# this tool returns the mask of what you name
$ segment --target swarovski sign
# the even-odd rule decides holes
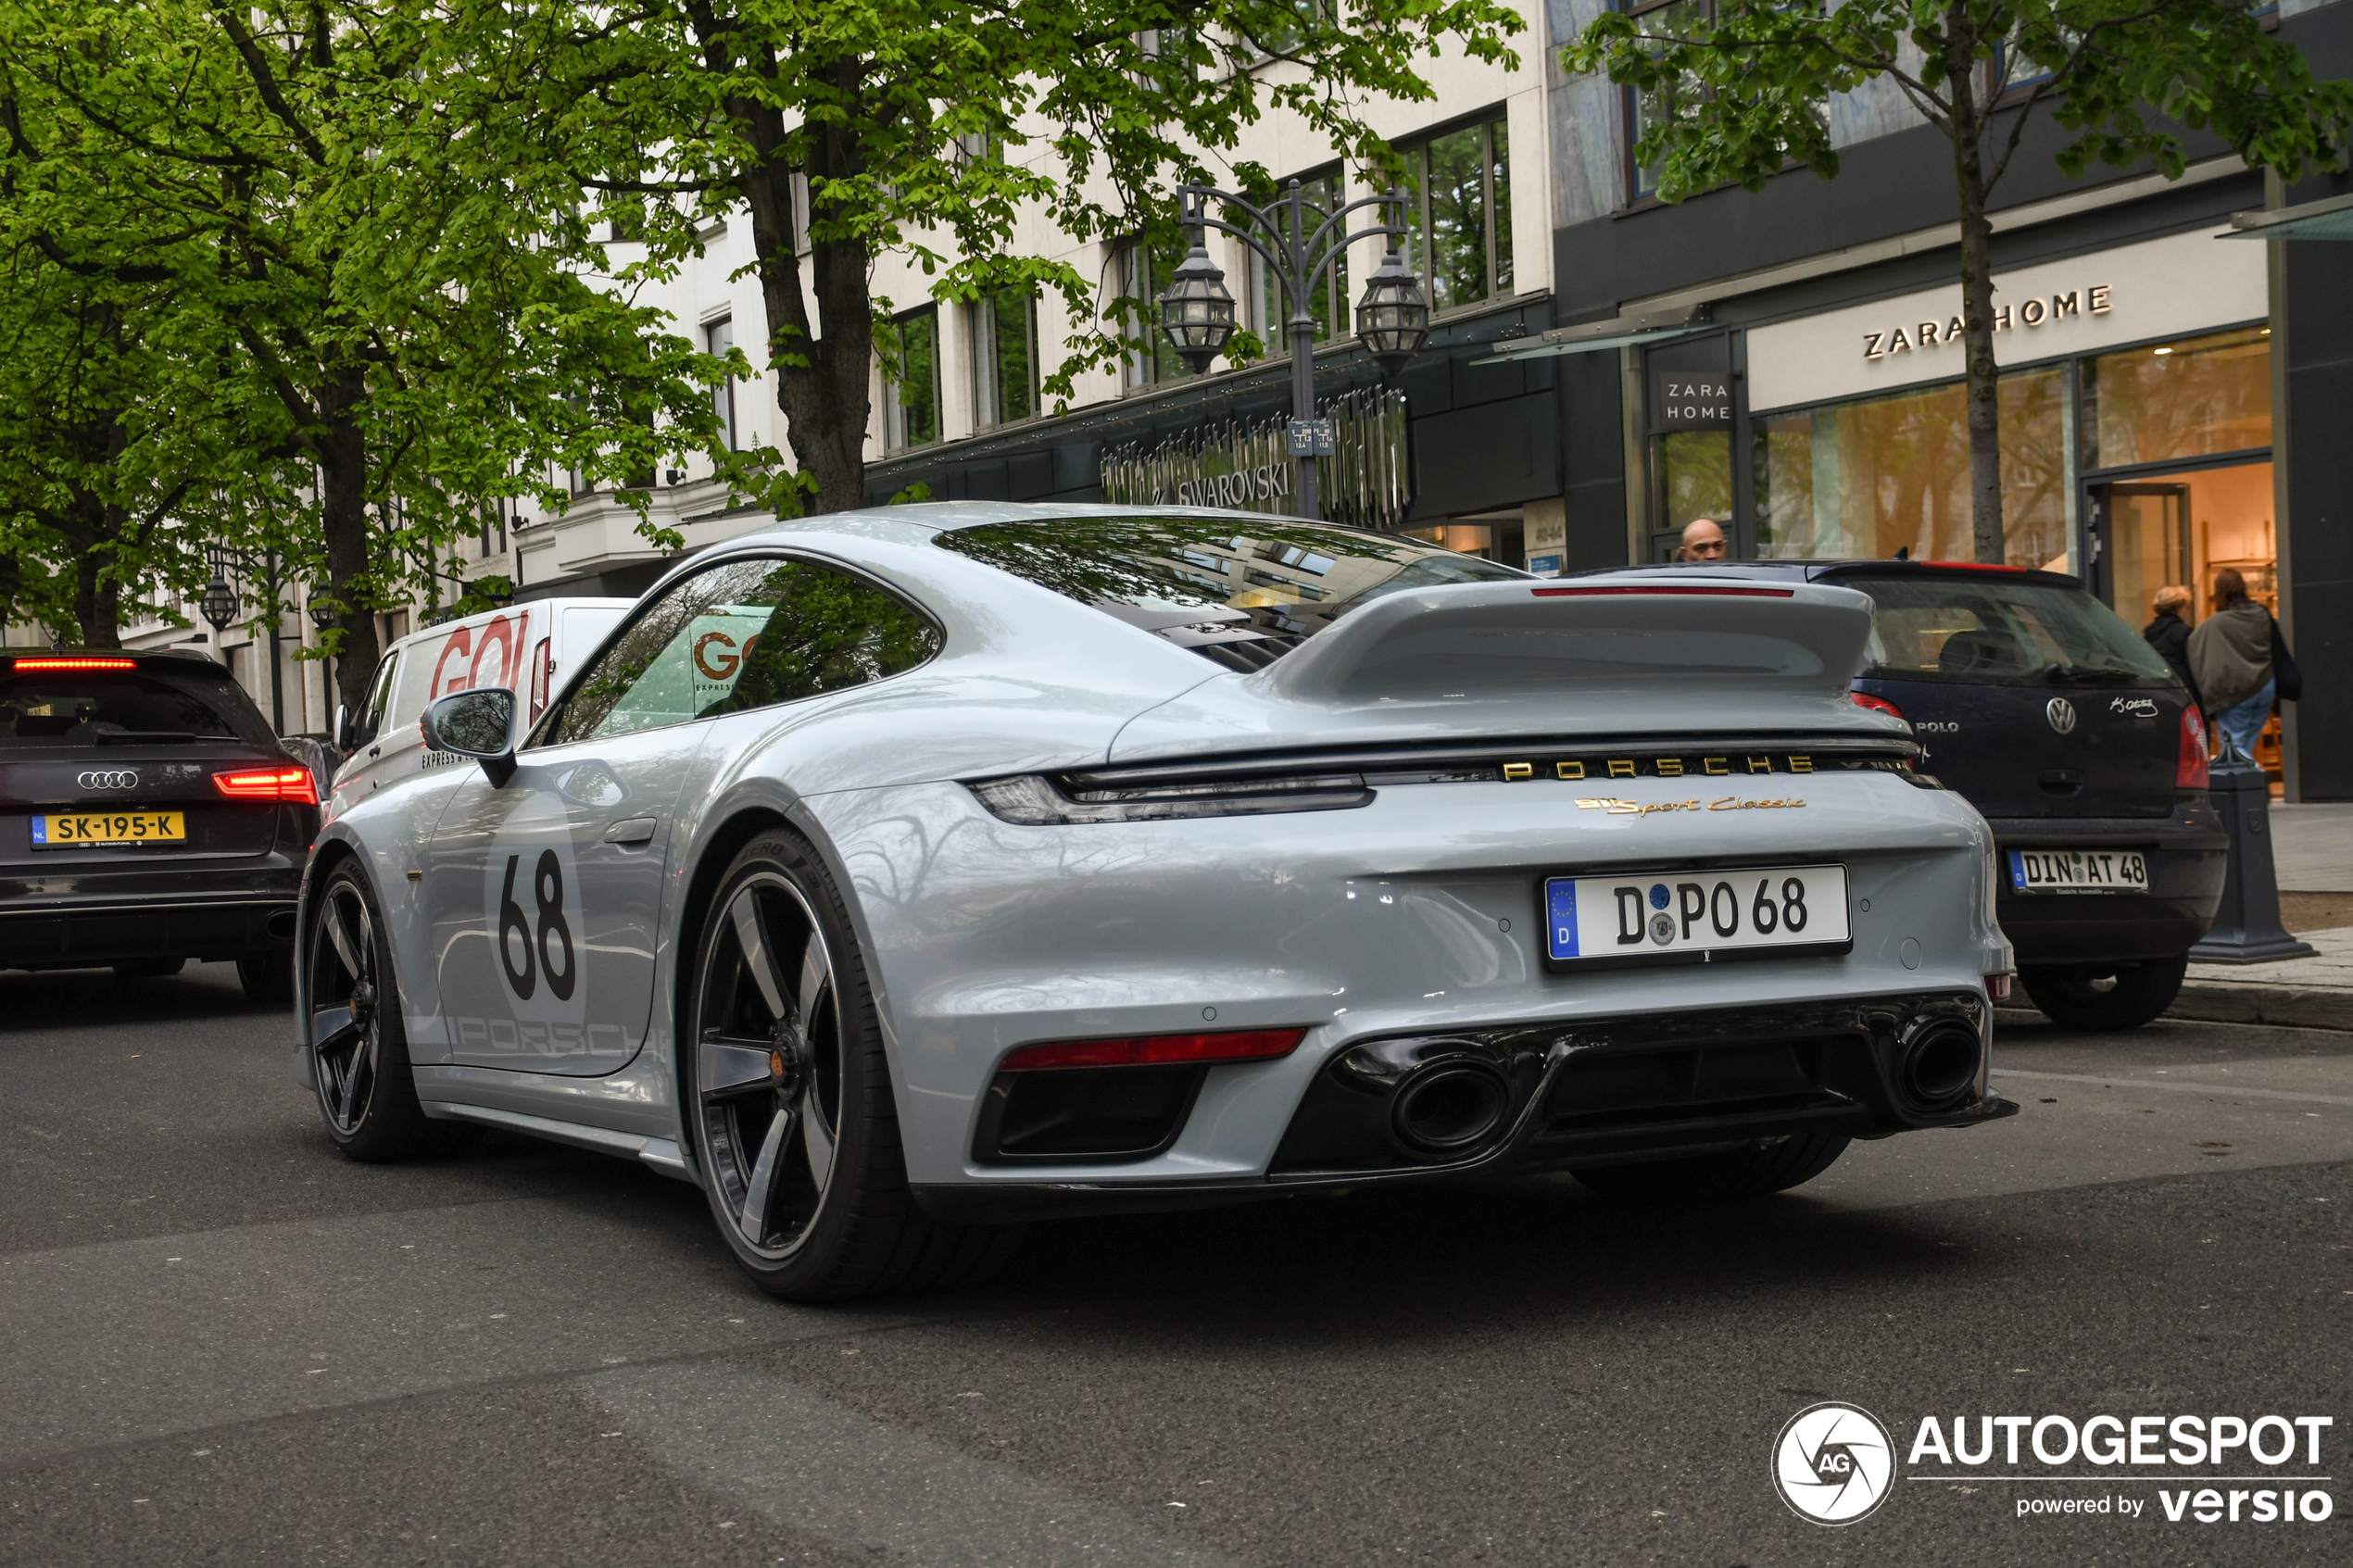
[[[1107,501],[1131,505],[1170,505],[1257,511],[1290,511],[1292,494],[1290,420],[1274,418],[1252,421],[1224,420],[1148,446],[1138,442],[1109,448],[1101,455],[1101,476]],[[1374,386],[1353,389],[1318,406],[1319,422],[1329,426],[1329,455],[1318,458],[1322,510],[1327,519],[1381,530],[1401,526],[1412,503],[1404,394],[1397,388]]]

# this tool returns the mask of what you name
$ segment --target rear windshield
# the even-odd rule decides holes
[[[157,673],[149,666],[134,671],[24,671],[0,676],[0,747],[130,746],[230,738],[270,745],[267,725],[226,678]]]
[[[1233,668],[1257,669],[1322,629],[1349,608],[1389,593],[1453,583],[1523,579],[1527,574],[1493,562],[1410,540],[1318,524],[1237,519],[1234,526],[1210,519],[1110,516],[988,523],[942,533],[935,542],[1076,599]]]
[[[1834,581],[1871,596],[1877,607],[1869,655],[1873,673],[1892,679],[1938,679],[1986,683],[2056,682],[2177,684],[2169,665],[2142,637],[2091,595],[2080,589],[1988,573],[1982,576],[1841,576]]]

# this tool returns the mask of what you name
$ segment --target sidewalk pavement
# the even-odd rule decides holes
[[[2315,957],[2253,964],[2192,963],[2177,1000],[2167,1010],[2170,1017],[2353,1031],[2353,927],[2298,934],[2317,952]]]
[[[2315,892],[2353,892],[2353,802],[2292,805],[2274,802],[2270,810],[2277,883],[2283,890]]]

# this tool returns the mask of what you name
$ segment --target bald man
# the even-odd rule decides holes
[[[1676,559],[1681,562],[1720,561],[1726,558],[1727,543],[1724,532],[1715,521],[1704,516],[1692,521],[1683,531]]]

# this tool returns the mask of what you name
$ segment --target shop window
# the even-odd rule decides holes
[[[1969,458],[1964,388],[1951,383],[1837,405],[1770,415],[1755,420],[1758,555],[1784,558],[1888,558],[1903,547],[1912,558],[1970,560],[1975,557],[1969,501]],[[1998,396],[2007,561],[2066,571],[2070,563],[2061,369],[2048,368],[2002,377]]]
[[[1486,119],[1403,149],[1416,202],[1407,247],[1407,263],[1421,275],[1434,311],[1444,312],[1512,293],[1514,286],[1507,125],[1500,109]]]
[[[1132,346],[1124,363],[1124,383],[1129,391],[1189,378],[1191,373],[1159,328],[1159,296],[1166,288],[1187,251],[1173,246],[1155,248],[1131,242],[1123,252],[1122,266],[1126,298],[1139,313],[1130,317],[1126,327]]]
[[[933,444],[940,439],[939,344],[938,314],[935,306],[898,318],[900,361],[895,378],[887,369],[886,442],[890,448],[906,448]]]
[[[2085,361],[2081,425],[2083,467],[2102,469],[2267,447],[2271,442],[2269,327],[2255,327],[2099,356]]]
[[[1280,357],[1289,354],[1289,305],[1281,285],[1262,257],[1251,250],[1249,263],[1254,323],[1270,356]],[[1320,343],[1353,332],[1347,255],[1338,256],[1314,290],[1308,307],[1315,320],[1315,340]],[[1347,201],[1338,169],[1301,180],[1302,192],[1310,208],[1302,219],[1303,237],[1312,237],[1316,226]],[[1252,201],[1263,207],[1289,194],[1288,181],[1277,192],[1253,194]],[[1350,220],[1353,227],[1374,220],[1370,208]],[[1275,214],[1281,222],[1283,210]]]
[[[1645,426],[1649,435],[1653,514],[1662,529],[1661,546],[1670,557],[1681,529],[1698,518],[1710,518],[1732,533],[1734,493],[1732,453],[1733,404],[1729,339],[1714,333],[1651,349],[1644,357],[1646,395]]]
[[[972,306],[973,345],[975,421],[981,427],[1007,424],[1032,418],[1038,412],[1038,365],[1037,348],[1037,304],[1035,295],[1025,285],[992,291]]]
[[[1658,163],[1643,164],[1634,150],[1646,133],[1673,119],[1679,105],[1697,99],[1705,91],[1695,80],[1687,79],[1650,92],[1625,91],[1626,149],[1631,197],[1638,199],[1655,194],[1662,170]],[[1715,0],[1635,0],[1624,7],[1635,19],[1642,33],[1654,38],[1691,37],[1714,24]]]

